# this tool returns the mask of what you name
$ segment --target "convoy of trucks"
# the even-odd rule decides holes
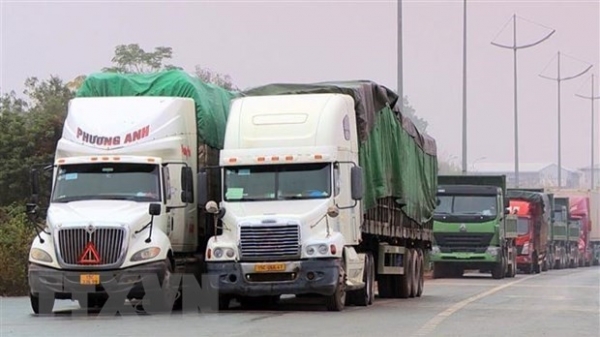
[[[110,291],[124,292],[124,299],[152,299],[143,305],[156,310],[169,310],[181,304],[183,285],[171,277],[177,273],[209,276],[208,286],[218,293],[218,308],[227,309],[234,298],[244,305],[276,302],[282,294],[320,297],[329,311],[342,311],[347,304],[365,306],[372,304],[376,291],[381,298],[421,297],[424,287],[425,261],[429,255],[435,278],[461,275],[469,268],[491,273],[493,278],[515,277],[518,268],[526,272],[598,264],[600,253],[598,192],[506,189],[506,176],[472,175],[438,176],[436,140],[419,132],[410,120],[400,112],[398,95],[370,80],[307,84],[271,84],[236,93],[204,82],[178,70],[147,74],[94,74],[88,77],[70,102],[61,138],[56,146],[54,162],[45,168],[52,176],[48,209],[40,209],[40,169],[32,170],[32,202],[27,204],[27,213],[35,217],[37,235],[31,245],[28,271],[31,305],[35,313],[52,311],[55,299],[75,299],[85,307],[105,305]]]
[[[87,78],[71,102],[52,166],[52,193],[43,226],[31,246],[29,270],[30,298],[34,313],[51,311],[55,298],[72,298],[87,306],[105,304],[108,286],[126,293],[128,299],[143,299],[151,291],[151,307],[166,311],[181,300],[180,284],[170,284],[173,273],[209,274],[211,287],[219,292],[219,308],[227,308],[234,297],[242,303],[273,301],[283,294],[320,296],[329,310],[340,311],[348,304],[367,306],[373,302],[376,283],[380,297],[402,298],[422,296],[424,281],[424,259],[431,247],[438,172],[435,140],[418,132],[412,122],[400,113],[398,96],[387,88],[368,81],[291,85],[270,85],[243,92],[231,92],[203,83],[178,70],[151,74],[96,74]],[[34,198],[27,208],[28,214],[41,214],[35,197],[39,195],[39,171],[32,172]],[[140,275],[159,279],[155,287],[147,288]]]

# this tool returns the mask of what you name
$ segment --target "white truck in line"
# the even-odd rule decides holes
[[[170,310],[178,298],[178,284],[170,284],[173,273],[192,273],[200,276],[206,239],[212,226],[207,226],[205,220],[210,218],[197,203],[198,187],[205,196],[209,192],[218,196],[218,186],[196,186],[199,167],[218,164],[218,152],[232,93],[217,87],[204,84],[179,71],[138,75],[96,74],[88,77],[69,104],[62,135],[56,146],[54,163],[48,167],[52,170],[52,186],[47,211],[40,199],[40,176],[37,170],[32,174],[34,198],[27,206],[27,213],[41,216],[42,222],[31,246],[28,271],[31,305],[34,313],[50,313],[56,299],[75,299],[84,307],[103,306],[112,293],[119,293],[122,299],[142,299],[150,291],[153,311]]]
[[[342,311],[346,304],[367,306],[373,302],[376,281],[380,297],[404,298],[421,296],[423,289],[424,257],[431,248],[433,213],[436,205],[437,167],[436,145],[433,139],[418,132],[411,121],[400,114],[397,105],[399,98],[387,88],[367,81],[312,84],[273,84],[248,90],[232,101],[225,134],[224,146],[220,153],[223,193],[222,201],[210,200],[205,209],[220,219],[219,232],[209,239],[205,256],[212,287],[219,291],[221,309],[227,308],[234,297],[243,304],[272,303],[285,293],[321,297],[329,311]]]

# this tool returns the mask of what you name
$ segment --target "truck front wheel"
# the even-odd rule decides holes
[[[167,258],[163,280],[157,289],[150,289],[146,291],[150,297],[150,305],[144,304],[145,309],[151,309],[145,311],[157,312],[170,312],[174,307],[178,295],[179,285],[172,284],[173,267],[171,261]],[[147,302],[145,298],[143,302]]]
[[[374,265],[374,260],[372,255],[369,251],[365,255],[365,263],[363,277],[363,282],[365,283],[365,287],[363,288],[348,294],[348,298],[352,304],[353,303],[359,306],[367,306],[372,304],[374,297],[375,270]]]
[[[346,296],[346,278],[344,262],[344,258],[342,256],[342,261],[339,268],[338,277],[338,281],[337,285],[333,294],[326,297],[325,303],[328,311],[341,311],[345,308]]]
[[[55,300],[54,295],[50,295],[46,296],[43,295],[30,293],[30,301],[32,309],[35,314],[52,314]]]

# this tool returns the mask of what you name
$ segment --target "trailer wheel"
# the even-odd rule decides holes
[[[352,300],[349,301],[359,306],[367,306],[373,304],[374,294],[375,272],[373,257],[371,253],[367,252],[365,255],[365,270],[363,274],[363,282],[365,283],[365,287],[363,288],[348,294],[348,298]]]
[[[417,284],[416,297],[421,297],[422,294],[424,289],[424,275],[425,271],[424,264],[424,257],[423,250],[421,249],[417,249],[417,254],[418,258],[417,263],[419,272],[418,275],[418,280]]]
[[[32,309],[35,314],[52,314],[53,310],[55,299],[53,295],[43,295],[30,293],[30,301]]]
[[[346,277],[344,263],[344,258],[343,256],[339,268],[338,279],[338,283],[335,290],[333,294],[326,297],[325,303],[328,311],[341,311],[345,308],[346,296]]]
[[[394,275],[393,278],[394,280],[393,285],[396,298],[409,298],[413,290],[413,282],[414,284],[413,276],[414,270],[413,249],[406,249],[403,258],[404,271],[404,275]]]
[[[421,272],[419,254],[418,249],[411,249],[411,266],[412,270],[411,281],[411,291],[409,295],[410,298],[413,298],[417,296],[418,289],[419,285],[419,280]]]

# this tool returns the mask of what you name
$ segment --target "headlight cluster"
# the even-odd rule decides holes
[[[37,248],[33,248],[31,251],[31,258],[38,261],[51,263],[53,261],[50,255],[45,251],[41,249]]]
[[[307,255],[309,256],[320,255],[335,255],[337,250],[335,245],[333,244],[329,245],[325,244],[315,244],[311,245],[308,245],[305,250]]]
[[[498,255],[499,253],[499,247],[488,247],[486,253],[489,254],[494,257]]]
[[[434,245],[431,250],[431,254],[440,254],[441,252],[440,248],[438,247],[440,246]]]
[[[141,250],[137,252],[131,257],[130,261],[134,262],[146,260],[151,259],[159,255],[161,250],[159,247],[150,247]]]
[[[235,255],[235,251],[231,248],[225,248],[217,247],[219,248],[214,248],[213,253],[214,258],[219,259],[223,258],[225,256],[228,258],[233,258]]]

